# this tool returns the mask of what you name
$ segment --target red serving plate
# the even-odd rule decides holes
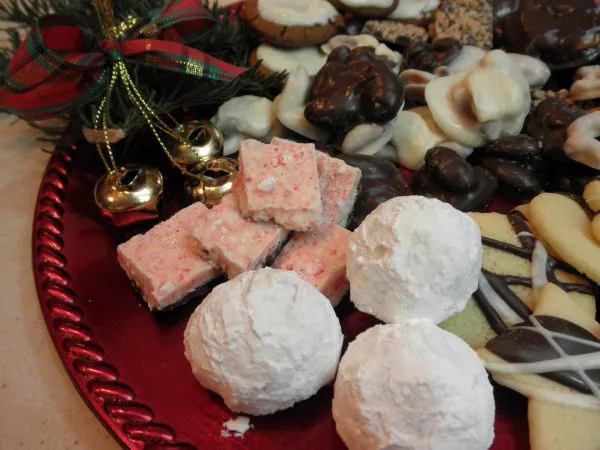
[[[223,422],[235,416],[224,405],[219,397],[205,390],[197,383],[184,356],[183,333],[189,316],[199,302],[199,297],[170,312],[151,313],[131,286],[128,279],[117,263],[116,245],[141,229],[125,230],[113,229],[103,221],[93,201],[93,188],[101,167],[92,149],[75,147],[57,150],[51,159],[42,181],[35,213],[33,236],[33,253],[35,277],[41,307],[52,339],[71,379],[90,409],[124,447],[134,449],[233,449],[340,450],[345,448],[336,433],[331,412],[332,388],[325,387],[314,397],[286,411],[269,416],[250,419],[253,427],[243,438],[221,438]],[[525,450],[529,448],[527,427],[526,400],[506,389],[496,387],[497,411],[493,450]],[[375,323],[375,319],[356,311],[347,300],[337,309],[344,333],[349,339]],[[180,180],[175,173],[166,172],[166,186],[173,195],[165,200],[165,217],[177,208]],[[496,202],[492,209],[504,211],[508,205]]]

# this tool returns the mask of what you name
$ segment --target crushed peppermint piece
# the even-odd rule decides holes
[[[294,162],[294,160],[293,156],[287,153],[286,153],[282,156],[282,160],[285,165],[286,165],[290,164]]]

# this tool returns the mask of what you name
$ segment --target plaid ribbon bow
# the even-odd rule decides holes
[[[10,77],[0,89],[0,110],[16,115],[26,120],[42,120],[69,112],[96,99],[108,90],[113,66],[120,62],[141,64],[194,76],[226,81],[231,81],[246,70],[227,63],[181,43],[188,35],[211,26],[211,19],[205,7],[196,0],[170,0],[163,9],[152,12],[150,20],[142,25],[133,17],[117,26],[111,0],[94,0],[106,39],[98,43],[97,48],[91,48],[82,29],[67,19],[56,16],[43,17],[17,50],[9,66]]]

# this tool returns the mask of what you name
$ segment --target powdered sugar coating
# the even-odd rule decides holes
[[[339,322],[329,301],[313,287],[293,272],[270,269],[262,269],[244,273],[213,290],[192,314],[184,334],[185,354],[196,377],[202,386],[221,395],[229,408],[235,412],[256,415],[264,415],[285,409],[312,396],[322,387],[334,379],[341,351],[343,337]]]
[[[482,260],[482,249],[480,231],[476,223],[465,214],[438,200],[417,196],[396,197],[382,204],[372,212],[354,232],[349,243],[347,273],[351,289],[351,299],[358,309],[389,323],[416,318],[426,318],[438,323],[463,310],[471,294],[477,289]]]
[[[458,337],[437,327],[430,320],[417,320],[393,325],[378,325],[359,335],[349,346],[340,364],[334,387],[333,412],[337,431],[350,450],[379,449],[460,450],[484,450],[490,448],[494,435],[493,429],[495,414],[493,390],[483,365],[476,353]]]

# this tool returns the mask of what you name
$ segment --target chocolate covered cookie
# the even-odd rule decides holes
[[[600,53],[600,5],[593,0],[577,0],[568,2],[561,0],[501,0],[495,2],[496,32],[499,44],[511,52],[522,53],[542,59],[553,69],[571,68],[586,64],[595,59]]]

